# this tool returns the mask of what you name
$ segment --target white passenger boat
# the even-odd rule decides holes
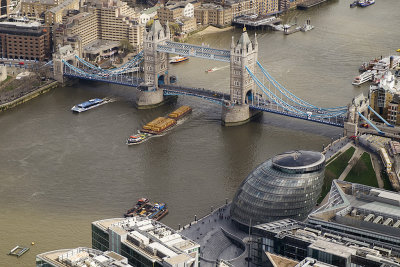
[[[366,71],[353,79],[355,80],[351,83],[354,85],[358,86],[368,81],[372,81],[374,77],[374,72],[370,70],[368,70]]]
[[[82,103],[76,105],[71,108],[72,111],[75,112],[79,112],[77,113],[83,112],[96,107],[103,104],[107,102],[107,99],[103,99],[95,98],[96,99],[91,99]]]

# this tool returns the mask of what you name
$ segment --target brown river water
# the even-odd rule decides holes
[[[103,84],[82,82],[72,87],[59,88],[8,111],[0,113],[0,266],[35,266],[35,255],[45,251],[91,245],[91,221],[120,216],[141,197],[167,202],[170,213],[161,221],[175,228],[207,213],[211,207],[223,204],[226,198],[231,199],[242,180],[259,164],[278,153],[295,149],[319,150],[342,133],[342,129],[266,113],[259,119],[242,126],[229,128],[221,126],[220,119],[221,105],[187,96],[180,96],[177,103],[150,110],[138,110],[134,108],[135,89]],[[285,37],[281,32],[258,32],[259,61],[278,81],[298,96],[316,105],[327,107],[347,105],[356,94],[368,92],[368,85],[353,87],[351,83],[361,63],[372,58],[394,54],[400,47],[400,2],[396,0],[377,1],[375,5],[365,8],[349,8],[350,1],[334,0],[306,11],[293,11],[283,17],[287,21],[303,23],[308,18],[316,29],[305,33],[299,32]],[[229,69],[225,63],[192,58],[186,62],[171,67],[171,72],[176,74],[180,84],[229,92]],[[185,122],[162,137],[152,139],[139,145],[129,147],[124,143],[127,137],[155,117],[164,115],[183,104],[193,106],[193,113]],[[242,31],[238,29],[200,37],[192,36],[191,43],[207,43],[212,47],[229,49],[232,34],[237,40]],[[70,112],[72,106],[92,98],[114,96],[116,101],[77,115]],[[5,255],[16,245],[30,246],[30,251],[19,259]],[[218,66],[220,70],[206,74],[205,70]]]

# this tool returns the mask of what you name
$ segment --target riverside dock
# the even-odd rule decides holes
[[[297,9],[304,10],[308,9],[309,8],[320,4],[327,1],[328,0],[308,0],[304,1],[304,2],[297,5]]]
[[[19,246],[17,246],[13,248],[8,254],[9,255],[15,256],[19,258],[21,256],[26,253],[29,249],[30,248]]]
[[[248,29],[273,29],[276,25],[280,24],[282,20],[281,19],[274,16],[260,16],[256,14],[251,14],[253,15],[242,15],[235,18],[233,20],[232,24],[247,28]]]
[[[293,27],[291,28],[284,28],[284,34],[287,35],[294,34],[292,33],[299,32],[301,29],[301,27],[299,26],[294,28]]]

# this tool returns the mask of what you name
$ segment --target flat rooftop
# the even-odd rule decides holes
[[[64,249],[53,251],[47,252],[37,255],[37,259],[38,258],[54,266],[59,267],[84,266],[91,266],[114,267],[133,267],[128,264],[128,259],[114,252],[108,251],[104,252],[97,250],[89,248],[83,247],[73,249]]]
[[[200,247],[197,243],[183,236],[171,228],[157,221],[143,217],[135,216],[137,217],[125,218],[116,218],[97,221],[92,223],[94,225],[106,232],[112,231],[122,237],[126,238],[125,244],[136,250],[138,250],[149,258],[155,261],[160,261],[168,259],[166,258],[176,261],[178,255],[185,255],[192,258],[185,252]]]
[[[277,238],[282,239],[287,238],[304,241],[309,244],[307,248],[318,250],[332,255],[336,255],[343,258],[349,258],[353,255],[362,255],[366,256],[368,254],[381,259],[381,262],[387,261],[388,262],[395,263],[400,260],[399,256],[399,252],[392,251],[392,248],[390,244],[386,244],[386,248],[377,245],[374,240],[370,242],[365,242],[362,237],[352,236],[342,232],[323,228],[311,224],[300,222],[290,219],[284,219],[278,221],[254,226],[254,234],[257,236],[262,236],[268,238]],[[381,251],[387,251],[392,253],[390,257],[388,257]]]
[[[13,22],[5,21],[4,22],[0,22],[0,27],[5,26],[25,27],[39,27],[43,25],[39,22],[33,21],[35,22],[21,22],[17,21]]]
[[[115,41],[105,40],[98,39],[90,43],[84,47],[84,52],[90,54],[97,54],[120,46],[120,42]]]
[[[375,222],[375,224],[382,224],[387,219],[391,218],[393,222],[387,224],[386,227],[391,227],[390,231],[397,232],[400,237],[400,230],[399,226],[396,226],[396,222],[400,220],[400,193],[353,183],[335,180],[332,184],[331,193],[330,193],[333,197],[324,205],[309,215],[309,218],[314,218],[328,221],[344,223],[341,217],[347,217],[356,220],[363,220],[372,213],[374,218],[381,216],[384,218],[381,222]],[[360,227],[376,231],[380,231],[376,226],[363,223]]]

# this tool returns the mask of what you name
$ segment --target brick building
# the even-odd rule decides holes
[[[157,15],[161,24],[165,25],[167,21],[171,23],[176,23],[174,22],[182,23],[182,21],[186,22],[185,24],[189,26],[183,26],[187,30],[196,30],[196,25],[193,26],[193,19],[188,19],[194,17],[194,10],[199,7],[200,7],[201,3],[197,1],[188,1],[180,1],[178,2],[170,1],[164,6],[157,10]]]
[[[6,22],[5,22],[0,22],[0,57],[6,58],[36,60],[42,61],[47,60],[51,57],[51,40],[49,28],[41,26],[39,23]]]
[[[223,27],[231,24],[232,20],[232,12],[231,8],[222,7],[222,6],[210,3],[207,4],[207,3],[195,9],[194,15],[198,24],[205,25],[211,25],[219,27]]]

